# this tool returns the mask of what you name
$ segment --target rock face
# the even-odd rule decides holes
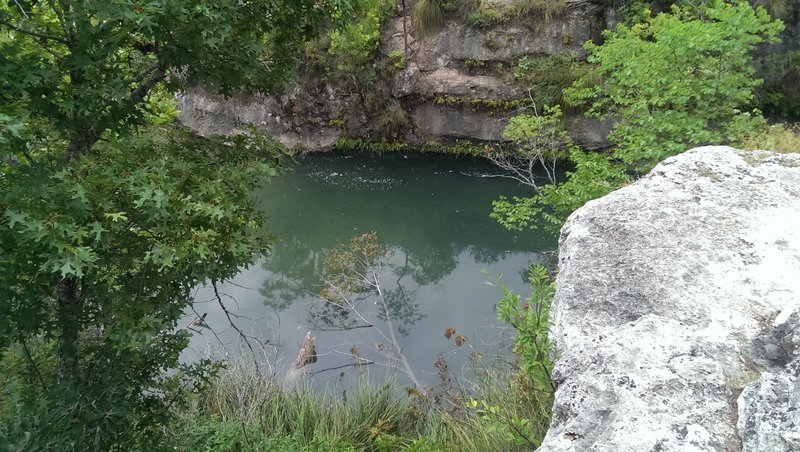
[[[746,386],[738,400],[738,430],[743,442],[744,449],[750,451],[800,451],[800,313],[796,312],[784,323],[753,341],[753,356],[757,356],[758,362],[765,370],[756,381]]]
[[[557,389],[552,423],[541,450],[660,451],[672,450],[775,451],[800,450],[800,214],[800,155],[739,151],[725,147],[701,147],[664,161],[642,180],[585,205],[572,215],[561,231],[558,288],[552,311],[552,336],[559,354],[554,373]]]
[[[521,57],[542,57],[558,53],[571,53],[581,57],[586,56],[582,46],[586,40],[600,41],[602,31],[620,21],[616,6],[605,0],[565,0],[565,8],[548,20],[533,15],[505,20],[493,25],[469,26],[459,19],[451,17],[439,33],[419,41],[415,40],[410,17],[406,17],[405,37],[402,16],[390,18],[384,26],[378,60],[372,66],[391,69],[378,82],[363,86],[357,80],[348,87],[322,73],[302,77],[295,87],[282,96],[243,95],[225,99],[194,89],[176,95],[183,123],[202,134],[241,132],[246,124],[251,124],[291,147],[298,146],[314,150],[330,147],[339,137],[374,139],[380,137],[382,118],[389,106],[401,110],[405,118],[400,133],[390,138],[416,144],[463,139],[487,141],[503,141],[503,128],[516,109],[499,106],[507,101],[527,99],[528,91],[513,82],[512,69]],[[608,147],[608,125],[576,114],[567,121],[569,129],[578,144],[590,150]],[[406,68],[394,68],[386,56],[406,54]],[[385,92],[390,95],[379,100],[377,107],[367,108],[365,99],[376,98],[375,92]],[[492,4],[499,8],[511,6],[516,0],[492,0]],[[416,2],[406,0],[409,14]],[[347,84],[352,82],[356,75],[347,77]]]

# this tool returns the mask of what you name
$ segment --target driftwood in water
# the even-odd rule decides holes
[[[309,364],[315,363],[317,359],[315,347],[315,337],[307,333],[302,345],[292,366],[296,369],[300,369]]]

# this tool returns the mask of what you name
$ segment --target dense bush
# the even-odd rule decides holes
[[[495,202],[493,216],[510,228],[536,227],[543,220],[553,226],[559,226],[567,215],[587,201],[606,194],[634,177],[648,171],[662,159],[701,144],[736,144],[743,136],[757,137],[767,124],[760,112],[752,109],[755,89],[763,82],[755,77],[752,54],[758,44],[775,41],[783,26],[781,22],[772,20],[763,8],[754,8],[745,1],[704,1],[698,6],[672,6],[670,12],[652,16],[649,11],[630,16],[635,23],[622,23],[614,30],[605,31],[603,44],[586,43],[590,68],[570,87],[564,90],[567,102],[586,108],[588,116],[615,121],[610,137],[615,146],[607,153],[585,153],[575,149],[568,151],[568,158],[573,166],[566,182],[539,187],[532,198],[501,199]],[[515,143],[523,150],[527,142],[515,139]],[[548,134],[543,129],[533,133]]]

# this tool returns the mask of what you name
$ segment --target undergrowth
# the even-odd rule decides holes
[[[487,361],[478,353],[474,353],[472,381],[456,381],[442,355],[434,364],[438,371],[440,383],[432,388],[409,387],[404,390],[389,383],[379,386],[364,383],[346,391],[318,393],[306,385],[290,390],[282,387],[274,380],[262,377],[252,366],[244,362],[229,363],[202,397],[197,398],[188,409],[179,413],[170,433],[174,451],[315,451],[319,450],[352,451],[442,451],[529,450],[539,446],[549,424],[553,395],[551,376],[553,353],[547,336],[550,301],[553,295],[553,280],[543,267],[537,265],[528,271],[534,293],[524,301],[496,280],[491,283],[501,289],[504,298],[498,303],[498,317],[516,330],[514,363],[502,365]],[[444,333],[454,335],[457,345],[462,337],[455,335],[455,330],[448,328]]]

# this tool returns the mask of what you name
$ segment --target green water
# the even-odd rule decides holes
[[[528,190],[505,178],[490,177],[497,172],[483,160],[416,154],[371,155],[339,153],[309,156],[255,194],[268,218],[267,227],[278,238],[269,257],[241,274],[232,282],[221,287],[223,299],[239,317],[235,322],[244,333],[257,338],[263,345],[253,344],[265,370],[281,377],[294,358],[307,332],[316,337],[317,362],[305,368],[317,386],[365,375],[379,381],[392,374],[403,383],[411,381],[410,372],[422,385],[435,385],[437,370],[433,364],[441,353],[454,373],[460,374],[469,367],[470,356],[502,356],[513,334],[496,321],[495,305],[500,291],[486,284],[484,271],[493,276],[503,274],[504,283],[520,293],[528,294],[523,270],[531,263],[551,259],[556,245],[555,236],[539,233],[506,231],[489,217],[491,201],[500,195],[526,195]],[[363,299],[354,313],[333,309],[319,298],[321,264],[329,250],[369,230],[377,232],[380,242],[387,248],[380,280],[385,302],[374,296]],[[197,312],[208,313],[207,322],[216,334],[204,329],[192,339],[192,354],[241,354],[249,358],[251,352],[237,343],[238,335],[216,304],[211,289],[199,289]],[[460,348],[443,333],[449,326],[467,339]],[[354,366],[354,351],[363,358],[361,367]],[[408,366],[397,369],[400,356],[400,351]]]

